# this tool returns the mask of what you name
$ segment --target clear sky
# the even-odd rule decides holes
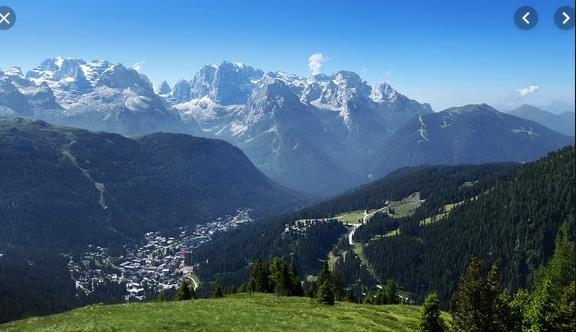
[[[389,82],[399,91],[422,102],[428,102],[437,110],[454,105],[485,102],[497,106],[511,106],[527,102],[539,105],[560,101],[574,102],[574,30],[564,31],[554,26],[553,13],[562,5],[574,5],[572,1],[554,0],[399,0],[393,1],[373,0],[319,1],[301,0],[187,1],[53,0],[0,0],[0,5],[8,5],[16,11],[18,21],[13,29],[0,32],[0,68],[18,65],[27,70],[39,64],[43,59],[56,56],[75,57],[87,60],[101,58],[131,66],[138,64],[141,71],[155,82],[166,80],[172,83],[181,78],[190,78],[202,65],[216,63],[226,60],[248,64],[269,71],[285,71],[302,75],[310,75],[309,57],[320,52],[315,68],[327,74],[341,69],[356,71],[370,83]],[[533,30],[521,31],[512,23],[515,9],[526,4],[533,6],[539,13],[539,23]]]

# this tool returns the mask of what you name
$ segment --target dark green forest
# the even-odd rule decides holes
[[[401,221],[400,236],[370,241],[365,246],[364,253],[379,277],[396,279],[401,286],[414,292],[419,301],[429,290],[436,290],[445,305],[456,286],[458,276],[464,269],[469,259],[474,256],[483,257],[488,265],[496,264],[501,273],[504,286],[512,290],[529,287],[535,272],[546,263],[553,252],[556,235],[560,226],[570,215],[574,215],[574,148],[570,147],[549,155],[546,159],[519,167],[504,176],[498,176],[478,185],[482,193],[475,199],[469,199],[463,204],[454,208],[446,218],[429,226],[419,227],[418,222],[425,216],[418,212],[411,217]],[[460,200],[438,193],[438,206]]]
[[[437,290],[443,307],[447,308],[458,281],[458,277],[465,269],[469,259],[474,256],[483,257],[488,265],[496,264],[501,271],[503,286],[512,290],[529,287],[537,270],[546,263],[553,252],[555,238],[560,226],[574,211],[574,147],[568,147],[534,163],[519,165],[510,164],[402,169],[381,180],[357,190],[293,213],[223,235],[195,252],[192,259],[200,263],[201,277],[222,276],[226,286],[232,288],[246,278],[250,261],[261,257],[267,259],[278,256],[295,259],[302,274],[316,274],[335,245],[349,257],[337,265],[343,279],[350,287],[360,279],[368,285],[391,278],[417,302],[421,302],[428,291]],[[296,250],[292,241],[283,241],[285,228],[296,220],[308,218],[332,217],[341,212],[382,207],[389,200],[397,200],[419,191],[424,202],[410,217],[394,219],[379,213],[355,233],[355,241],[364,243],[364,254],[375,275],[371,276],[348,245],[342,242],[344,231],[326,233],[308,250]],[[446,211],[444,205],[458,203],[443,220],[424,226],[420,225],[420,221]],[[401,235],[377,239],[394,228],[399,229]],[[334,221],[321,226],[339,228],[341,223]],[[242,276],[238,278],[225,277],[236,273]],[[314,237],[319,230],[315,230],[306,236]]]
[[[171,134],[157,134],[130,139],[118,135],[55,127],[40,121],[0,120],[0,293],[0,321],[64,310],[87,303],[121,300],[121,288],[102,289],[96,298],[78,298],[66,266],[67,256],[88,244],[102,245],[119,252],[125,244],[138,242],[144,232],[206,222],[242,207],[253,209],[257,222],[217,235],[213,240],[194,250],[188,259],[202,283],[197,295],[207,296],[214,291],[214,280],[225,293],[245,285],[253,272],[250,264],[258,260],[282,262],[298,272],[302,281],[325,270],[328,261],[341,289],[356,298],[376,292],[377,286],[394,284],[405,301],[421,303],[427,294],[434,291],[441,309],[450,309],[462,275],[473,257],[482,258],[481,275],[497,267],[499,286],[513,294],[524,288],[548,296],[542,270],[550,265],[561,227],[566,224],[568,242],[574,242],[574,193],[575,155],[573,145],[532,163],[417,167],[400,169],[380,180],[306,208],[294,210],[310,201],[310,197],[293,192],[270,181],[237,149],[221,141]],[[378,212],[356,230],[351,246],[346,235],[353,227],[336,219],[340,213],[380,209],[392,201],[398,201],[419,192],[419,206],[411,213],[397,218],[394,211]],[[314,289],[314,283],[303,282],[304,291]]]
[[[275,184],[254,167],[241,151],[225,142],[177,134],[154,134],[133,139],[110,133],[93,133],[87,131],[53,126],[40,121],[0,119],[0,242],[6,244],[29,245],[68,249],[93,244],[112,246],[139,238],[147,231],[167,230],[175,227],[208,222],[223,215],[235,213],[238,208],[252,208],[255,219],[280,212],[292,210],[307,203],[308,197]]]

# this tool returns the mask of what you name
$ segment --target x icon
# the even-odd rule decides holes
[[[8,12],[4,14],[0,13],[0,24],[5,23],[8,25],[10,24],[10,20],[9,22],[8,17],[9,17],[11,13],[9,12]]]

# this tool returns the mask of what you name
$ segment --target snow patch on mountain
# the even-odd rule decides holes
[[[418,130],[419,133],[421,138],[423,139],[419,140],[418,139],[418,143],[421,143],[425,141],[428,142],[429,140],[426,125],[422,115],[418,115],[418,120],[420,124],[420,128]]]
[[[523,127],[519,128],[510,130],[515,134],[518,135],[525,135],[531,138],[531,139],[535,139],[536,137],[541,136],[541,135],[534,131],[533,128],[528,128]]]

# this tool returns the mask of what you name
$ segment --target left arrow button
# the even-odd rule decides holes
[[[538,20],[538,15],[535,9],[531,7],[527,6],[523,6],[516,11],[514,17],[515,24],[520,28],[526,30],[533,28],[537,24]]]

